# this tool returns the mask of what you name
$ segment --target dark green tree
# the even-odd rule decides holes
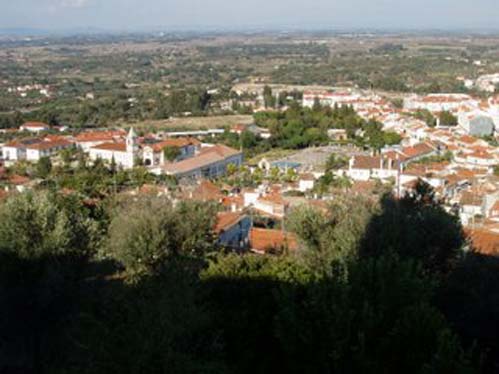
[[[458,122],[458,121],[457,117],[448,111],[442,111],[439,115],[439,125],[442,126],[453,126],[451,127],[457,126]]]
[[[36,167],[36,172],[38,177],[46,179],[50,174],[52,170],[52,165],[51,161],[49,157],[41,157],[38,161]]]
[[[175,146],[168,146],[163,149],[163,152],[165,159],[171,162],[175,161],[180,155],[181,153],[180,148]]]

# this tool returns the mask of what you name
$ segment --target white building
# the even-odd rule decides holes
[[[476,81],[476,86],[479,90],[494,93],[499,85],[499,75],[497,72],[496,74],[492,74],[484,75],[480,76]]]
[[[35,144],[26,147],[26,159],[29,161],[37,161],[43,157],[49,157],[55,154],[64,149],[72,147],[74,143],[68,142],[70,141],[63,139],[58,140],[45,141]]]
[[[311,190],[314,188],[315,184],[315,178],[313,174],[305,174],[300,176],[298,183],[298,190],[302,192],[306,192]]]
[[[2,153],[3,157],[6,162],[13,162],[22,160],[33,161],[37,161],[43,157],[49,157],[66,148],[72,147],[73,143],[61,137],[47,137],[42,139],[38,138],[34,138],[15,140],[4,145],[2,149]]]
[[[411,110],[419,110],[417,109],[428,110],[431,112],[456,111],[463,106],[467,106],[471,108],[478,108],[479,102],[468,95],[464,94],[430,94],[422,97],[415,95],[404,99],[404,109]]]
[[[41,122],[27,122],[20,126],[19,130],[22,131],[27,131],[35,133],[39,133],[43,131],[47,131],[51,128],[50,127],[49,125]]]
[[[495,124],[493,118],[489,116],[487,112],[480,111],[476,111],[468,112],[460,112],[458,116],[458,123],[460,127],[468,134],[474,136],[486,136],[493,135],[495,130]]]
[[[123,142],[126,135],[126,132],[122,130],[117,130],[115,131],[111,130],[109,131],[95,131],[83,132],[79,134],[75,137],[75,141],[78,146],[85,152],[89,152],[90,148],[94,147],[101,144],[110,143]]]
[[[402,165],[400,161],[378,156],[353,156],[349,161],[349,167],[343,174],[356,181],[367,181],[371,179],[379,179],[398,178]]]
[[[327,106],[332,107],[336,106],[340,107],[345,106],[350,106],[357,111],[378,109],[386,107],[386,102],[383,101],[382,98],[376,95],[365,95],[349,90],[342,91],[304,91],[302,106],[312,108],[317,100],[323,106]]]
[[[124,142],[113,142],[103,143],[90,148],[89,153],[90,159],[93,160],[101,159],[111,163],[113,158],[116,165],[125,169],[129,169],[134,167],[136,158],[139,157],[139,148],[137,142],[137,138],[133,128],[131,128]]]
[[[163,141],[149,144],[144,144],[142,150],[143,162],[145,166],[156,166],[163,165],[170,162],[185,160],[186,159],[194,156],[199,149],[200,144],[197,140],[190,138],[179,138],[175,139],[171,138]],[[169,147],[178,148],[179,154],[175,160],[170,161],[165,159],[164,150]]]

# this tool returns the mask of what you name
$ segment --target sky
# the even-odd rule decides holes
[[[193,30],[209,28],[241,29],[250,28],[359,29],[441,29],[445,30],[472,29],[499,29],[499,0],[0,0],[0,29],[19,28],[33,28],[55,30],[83,28],[94,28],[113,31],[166,30],[179,28]]]

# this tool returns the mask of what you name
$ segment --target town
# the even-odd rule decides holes
[[[1,147],[3,196],[35,187],[45,179],[36,173],[15,173],[24,162],[34,166],[48,162],[52,167],[64,164],[64,157],[74,160],[81,156],[91,163],[102,162],[114,171],[140,168],[149,175],[148,182],[131,188],[119,186],[119,193],[158,193],[176,200],[197,199],[214,201],[223,205],[216,228],[220,235],[220,244],[235,251],[249,250],[259,253],[271,253],[284,249],[296,249],[296,237],[284,230],[254,226],[255,216],[275,222],[271,226],[279,226],[293,208],[305,204],[324,207],[341,190],[368,196],[380,188],[400,196],[412,193],[420,181],[434,188],[436,201],[444,205],[447,211],[457,215],[469,234],[470,239],[483,253],[495,253],[499,248],[499,150],[497,143],[499,124],[499,97],[477,98],[464,94],[406,95],[400,108],[379,95],[360,90],[331,88],[327,91],[303,90],[302,101],[291,104],[313,111],[351,110],[368,125],[357,130],[343,127],[323,129],[328,138],[301,150],[289,152],[282,158],[255,157],[251,160],[244,160],[244,138],[250,136],[253,142],[272,142],[274,135],[272,129],[251,124],[238,124],[208,131],[142,133],[140,137],[133,128],[74,130],[67,126],[53,126],[40,122],[26,122],[17,129],[2,130],[12,138]],[[256,113],[287,112],[290,106],[277,109],[265,105],[264,90],[278,98],[280,91],[267,85],[254,85],[249,89],[255,97],[253,104]],[[370,126],[395,138],[393,144],[359,145],[358,139],[364,139],[371,134]],[[236,147],[228,147],[225,134],[235,139]],[[296,91],[301,87],[291,87]],[[167,184],[164,177],[170,178]]]

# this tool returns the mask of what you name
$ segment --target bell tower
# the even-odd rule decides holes
[[[126,138],[126,149],[127,153],[131,153],[135,155],[138,149],[138,146],[136,142],[136,137],[137,137],[134,131],[133,127],[131,127],[129,132]]]

